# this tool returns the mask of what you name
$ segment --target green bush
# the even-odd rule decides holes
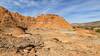
[[[95,30],[95,31],[100,33],[100,29],[99,29]]]

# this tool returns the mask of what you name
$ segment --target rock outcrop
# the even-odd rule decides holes
[[[37,19],[35,19],[36,23],[32,26],[35,27],[42,28],[55,29],[72,29],[72,26],[61,17],[57,15],[52,14],[48,14],[46,15],[41,15],[35,18]]]
[[[88,30],[76,29],[74,28],[67,22],[61,17],[57,15],[51,14],[42,15],[38,16],[35,18],[33,17],[20,15],[19,13],[10,12],[6,9],[2,7],[0,7],[0,56],[100,56],[100,34],[97,35],[96,33],[90,32]]]

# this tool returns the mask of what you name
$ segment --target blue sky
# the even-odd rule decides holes
[[[0,0],[0,5],[3,6],[11,11],[16,12],[18,12],[24,15],[29,16],[36,16],[42,14],[46,14],[51,13],[59,15],[63,17],[68,21],[72,23],[80,23],[87,22],[96,21],[100,20],[100,0]]]

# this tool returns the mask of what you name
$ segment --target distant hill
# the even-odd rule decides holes
[[[94,22],[82,23],[77,23],[71,24],[75,27],[82,28],[92,30],[99,32],[100,32],[100,21],[96,21]]]
[[[100,27],[100,21],[96,21],[94,22],[83,23],[74,23],[73,26],[89,26]]]

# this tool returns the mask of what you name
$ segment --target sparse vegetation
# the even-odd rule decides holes
[[[100,33],[100,21],[96,21],[94,22],[82,23],[76,23],[72,25],[75,27],[86,29],[95,31]]]
[[[100,29],[99,29],[95,30],[95,31],[100,33]]]
[[[93,27],[89,27],[81,26],[83,27],[79,27],[81,28],[89,30],[94,30],[92,31],[99,32],[100,34],[100,29],[96,27],[91,26]]]

